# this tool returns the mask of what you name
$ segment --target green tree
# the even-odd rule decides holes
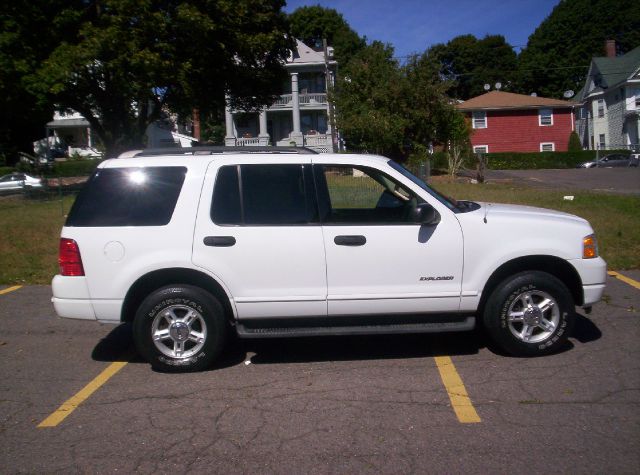
[[[376,153],[402,160],[410,154],[424,156],[429,144],[438,141],[445,143],[449,138],[450,129],[448,119],[453,107],[445,94],[448,84],[440,79],[438,64],[426,55],[411,57],[403,67],[393,57],[394,49],[377,41],[362,50],[343,68],[334,97],[336,105],[338,126],[349,149]]]
[[[517,75],[517,55],[502,35],[487,35],[481,40],[472,35],[463,35],[454,38],[445,44],[437,44],[427,50],[427,55],[440,63],[440,71],[443,77],[451,81],[448,92],[451,97],[464,100],[485,93],[484,85],[488,83],[492,86],[499,81],[505,90],[509,90],[511,83]]]
[[[317,6],[306,6],[298,8],[289,15],[290,26],[292,35],[311,47],[322,45],[322,40],[327,39],[328,45],[334,47],[336,60],[342,65],[347,63],[352,57],[366,45],[365,39],[360,37],[349,25],[340,13],[334,9]]]
[[[349,149],[360,151],[365,151],[397,157],[402,153],[404,134],[408,119],[403,113],[403,78],[398,62],[393,57],[394,51],[391,46],[375,41],[355,55],[352,59],[342,70],[334,96],[337,112],[337,125]]]
[[[46,3],[40,2],[13,1],[0,3],[0,155],[6,155],[10,164],[16,163],[18,151],[33,153],[32,142],[45,136],[45,123],[52,119],[54,104],[46,96],[35,96],[29,92],[29,76],[48,55],[52,50],[54,44],[68,39],[66,27],[53,31],[50,27],[50,16],[64,3],[52,1]]]
[[[56,38],[58,29],[65,28],[67,33],[65,40],[55,44],[45,59],[31,70],[24,72],[23,76],[30,92],[37,97],[53,100],[59,107],[73,109],[85,115],[110,156],[130,147],[140,147],[147,126],[161,116],[164,108],[187,115],[194,106],[205,112],[222,108],[225,92],[230,93],[236,106],[249,109],[271,102],[285,77],[283,64],[293,43],[287,37],[288,26],[286,16],[282,11],[283,0],[219,0],[210,2],[169,0],[161,2],[149,0],[110,0],[82,1],[59,3],[49,13],[48,20]],[[51,1],[33,0],[35,6],[43,11],[50,7]],[[19,0],[18,4],[30,5],[26,0]]]
[[[540,96],[562,98],[564,91],[571,90],[577,92],[583,87],[589,64],[593,56],[605,56],[604,44],[607,39],[615,39],[620,53],[624,53],[640,45],[640,3],[636,0],[564,0],[559,3],[529,38],[526,48],[521,53],[519,59],[520,76],[519,83],[520,92],[528,94],[535,92]]]

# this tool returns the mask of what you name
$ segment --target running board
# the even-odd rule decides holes
[[[473,330],[475,326],[475,316],[467,316],[447,321],[413,322],[397,323],[331,325],[321,324],[321,319],[314,319],[314,327],[303,320],[288,319],[285,326],[281,322],[253,320],[237,322],[236,329],[238,336],[242,338],[264,338],[297,337],[332,336],[355,335],[400,334],[433,333],[467,331]],[[276,322],[281,324],[276,326]]]

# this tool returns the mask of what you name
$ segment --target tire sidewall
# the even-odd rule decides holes
[[[135,343],[139,353],[157,370],[168,372],[185,372],[202,370],[209,366],[219,354],[224,343],[226,328],[224,320],[222,307],[216,299],[206,292],[196,287],[181,285],[161,288],[148,296],[140,306],[136,314],[133,327]],[[207,335],[203,347],[195,354],[187,358],[173,358],[164,354],[157,348],[152,340],[152,324],[157,315],[165,309],[174,305],[181,305],[194,309],[202,316],[207,328]]]
[[[567,339],[572,330],[575,319],[575,311],[572,296],[564,284],[557,278],[544,272],[534,271],[521,273],[504,280],[492,293],[485,308],[484,317],[484,324],[488,332],[496,344],[509,353],[515,356],[531,356],[544,355],[555,352],[564,346]],[[509,309],[517,297],[526,291],[544,291],[552,296],[559,308],[559,323],[551,336],[541,342],[529,343],[519,340],[511,333],[508,320]]]

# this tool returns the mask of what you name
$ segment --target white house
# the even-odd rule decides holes
[[[592,59],[585,85],[576,99],[582,104],[577,110],[576,129],[584,148],[593,149],[639,149],[640,142],[640,46],[621,56],[615,56],[615,43],[607,41],[607,57],[596,57]]]
[[[328,47],[327,52],[317,51],[296,39],[296,48],[292,53],[285,66],[290,76],[290,80],[286,85],[280,97],[270,106],[257,113],[247,113],[227,107],[225,113],[226,134],[225,139],[225,146],[264,146],[268,145],[289,146],[306,146],[321,152],[333,152],[336,134],[332,134],[330,116],[330,106],[327,95],[327,83],[333,85],[337,63],[333,58],[333,49]]]

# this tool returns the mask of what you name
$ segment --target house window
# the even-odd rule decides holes
[[[599,134],[598,148],[600,149],[604,149],[606,147],[605,134]]]
[[[484,154],[488,153],[488,145],[476,145],[478,146],[474,146],[473,149],[474,153],[479,154]]]
[[[548,143],[540,143],[540,151],[543,152],[551,152],[555,151],[555,143],[551,142],[546,142]]]
[[[539,114],[539,125],[542,126],[552,126],[553,124],[553,116],[552,109],[540,109]]]
[[[599,118],[603,118],[605,114],[605,103],[604,99],[598,99],[597,104],[597,117]]]
[[[640,110],[640,89],[635,89],[635,104],[636,110]]]
[[[476,129],[487,128],[487,121],[486,112],[484,111],[474,111],[473,114],[473,128]]]

